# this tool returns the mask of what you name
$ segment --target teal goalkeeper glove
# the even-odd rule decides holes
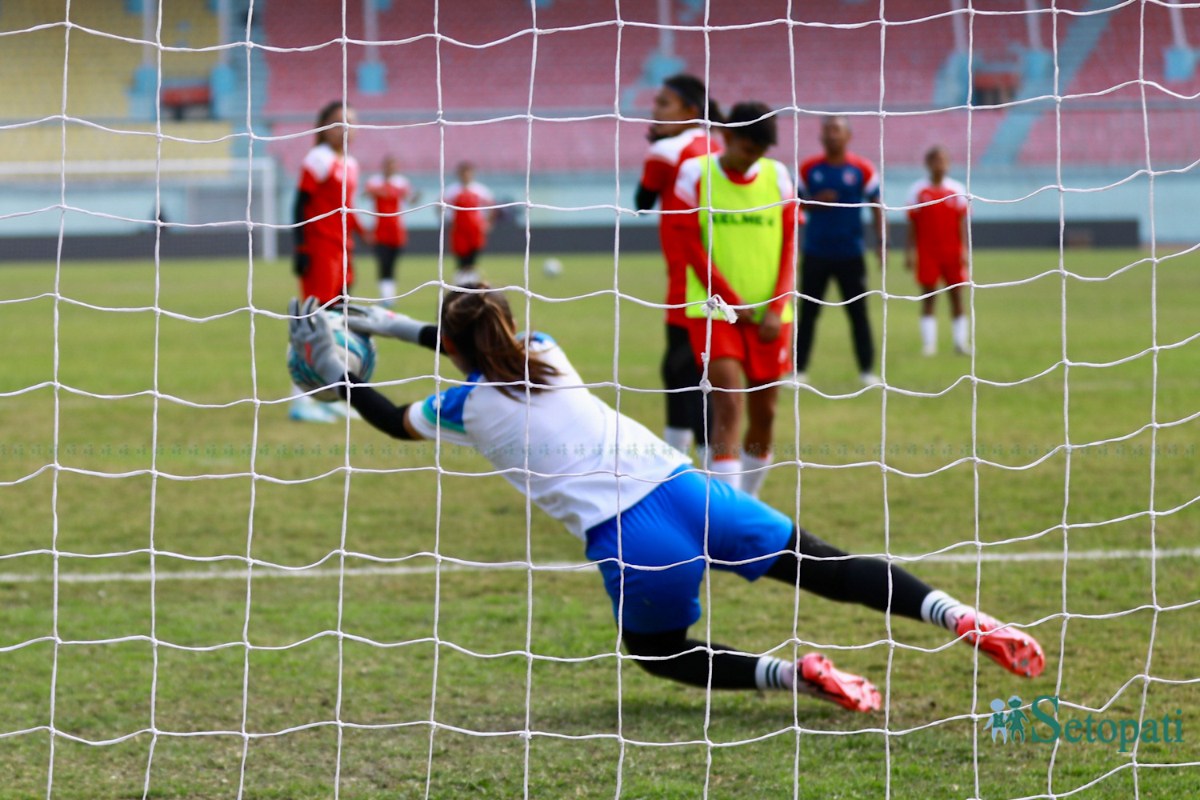
[[[398,339],[406,342],[421,344],[421,330],[432,326],[428,323],[421,322],[403,314],[397,313],[376,305],[347,304],[343,308],[348,328],[356,333],[367,335],[375,335]]]
[[[328,384],[340,383],[346,380],[348,367],[340,348],[336,347],[326,314],[315,297],[308,297],[302,305],[295,297],[289,301],[289,336],[293,350],[301,356],[319,377]]]

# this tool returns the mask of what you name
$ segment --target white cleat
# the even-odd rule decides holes
[[[327,424],[336,422],[341,418],[329,408],[329,404],[322,403],[314,400],[310,397],[298,397],[291,401],[288,415],[290,420],[299,422],[322,423]]]
[[[334,417],[338,419],[343,419],[348,417],[353,420],[361,420],[361,416],[348,402],[342,401],[323,404],[328,412]]]
[[[879,386],[883,384],[882,380],[872,372],[865,372],[860,375],[861,384],[865,387],[870,387]]]
[[[453,284],[459,286],[466,286],[478,284],[482,282],[482,274],[477,270],[472,268],[470,269],[461,269],[456,271],[453,280]]]

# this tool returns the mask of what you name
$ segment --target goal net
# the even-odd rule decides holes
[[[0,304],[7,346],[0,375],[0,676],[0,780],[18,797],[1158,797],[1189,796],[1199,776],[1200,657],[1192,643],[1198,613],[1200,328],[1195,316],[1200,8],[1195,3],[1137,0],[656,0],[421,0],[100,0],[83,4],[0,3],[5,92]],[[660,434],[673,398],[705,397],[703,424],[738,419],[736,442],[770,441],[736,469],[761,479],[760,501],[845,552],[883,560],[1039,639],[1046,672],[1030,680],[1002,670],[964,636],[901,614],[892,572],[886,612],[832,600],[769,577],[744,582],[728,569],[756,560],[712,556],[707,522],[701,537],[700,617],[687,632],[708,668],[699,687],[657,676],[675,653],[632,655],[592,551],[518,489],[547,477],[526,465],[579,446],[580,420],[561,419],[562,441],[518,437],[525,467],[507,469],[460,443],[493,420],[461,399],[473,379],[433,351],[380,337],[372,387],[437,427],[429,440],[393,439],[336,403],[304,410],[285,368],[289,299],[298,293],[297,190],[339,168],[310,155],[323,140],[358,161],[358,187],[326,214],[350,241],[348,296],[445,327],[439,305],[469,268],[506,293],[520,332],[553,336],[589,391],[617,411],[616,451],[638,423]],[[796,195],[739,207],[746,216],[796,207],[794,285],[781,285],[785,370],[726,391],[710,348],[736,311],[707,275],[700,296],[670,298],[659,228],[685,216],[640,190],[665,80],[692,74],[721,109],[761,101],[777,135],[766,153]],[[814,651],[876,684],[881,708],[859,714],[796,690],[722,690],[718,664],[731,653],[789,666]],[[664,387],[668,312],[691,304],[698,380],[684,389]],[[962,204],[964,242],[928,278],[920,212]],[[718,259],[720,188],[700,181],[701,250]],[[488,235],[472,257],[455,237],[456,216],[478,202]],[[719,467],[684,443],[712,498]],[[716,168],[732,187],[761,174],[722,160]],[[717,142],[739,132],[704,113],[695,122]],[[344,130],[317,120],[329,102],[354,115]],[[365,191],[369,183],[404,188],[391,207]],[[837,563],[801,559],[799,582]],[[836,582],[826,593],[858,598],[865,587]],[[625,491],[637,482],[613,468],[602,475]],[[813,323],[804,355],[792,345],[804,322]],[[831,120],[848,136],[843,153],[828,137]],[[481,185],[469,201],[454,192],[472,176]]]

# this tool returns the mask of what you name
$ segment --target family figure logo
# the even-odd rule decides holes
[[[992,711],[983,728],[990,733],[993,742],[999,740],[1006,744],[1016,742],[1051,743],[1061,739],[1070,743],[1086,742],[1119,743],[1119,752],[1127,752],[1135,742],[1152,743],[1183,743],[1182,710],[1176,709],[1173,716],[1165,713],[1161,718],[1145,718],[1095,719],[1092,714],[1063,721],[1058,718],[1059,700],[1057,696],[1042,695],[1036,698],[1027,711],[1021,698],[1014,695],[1006,701],[996,698],[989,705]]]
[[[1013,695],[1007,702],[998,698],[991,701],[990,706],[992,713],[985,726],[990,732],[993,743],[999,738],[1004,743],[1017,740],[1024,741],[1026,737],[1026,727],[1029,722],[1029,717],[1022,708],[1023,703],[1020,697]]]

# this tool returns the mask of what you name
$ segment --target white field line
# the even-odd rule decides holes
[[[439,565],[416,565],[402,564],[339,568],[322,566],[287,569],[278,567],[256,566],[253,571],[253,578],[323,578],[344,576],[403,576],[431,574],[439,570],[473,572],[496,571],[587,571],[593,567],[590,563],[566,562],[550,562],[531,565],[524,562],[505,562],[494,564],[463,564],[447,561]],[[247,568],[234,569],[137,571],[133,572],[80,573],[60,572],[57,580],[61,583],[76,584],[122,582],[225,580],[246,580],[251,573]],[[896,563],[941,563],[958,564],[1046,562],[1062,561],[1063,551],[1037,551],[1022,553],[942,553],[923,556],[893,556]],[[1184,558],[1200,558],[1200,548],[1176,548],[1170,549],[1081,550],[1068,553],[1071,560],[1138,560]],[[33,573],[0,573],[0,584],[23,584],[52,582],[53,576],[47,572]]]

